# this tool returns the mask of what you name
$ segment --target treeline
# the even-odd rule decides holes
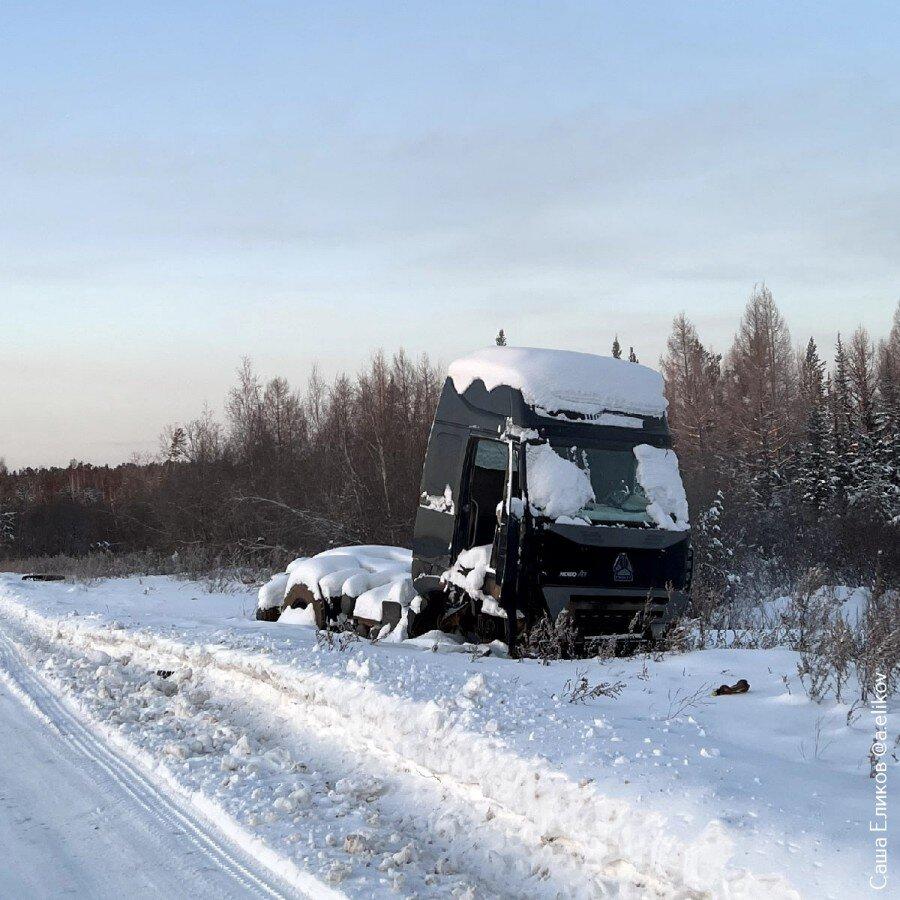
[[[205,552],[225,560],[265,559],[321,549],[336,542],[409,543],[417,504],[422,461],[443,376],[425,356],[414,362],[401,351],[390,360],[379,352],[355,378],[342,374],[327,384],[314,369],[302,393],[293,389],[283,377],[263,382],[246,359],[226,400],[224,423],[207,410],[195,420],[165,428],[157,461],[101,468],[73,461],[69,467],[0,473],[0,507],[6,527],[0,534],[0,555],[11,557],[150,549],[168,552]]]
[[[753,291],[731,346],[724,356],[704,344],[693,324],[683,315],[676,317],[661,364],[669,402],[669,417],[692,505],[701,575],[699,589],[708,591],[713,603],[741,588],[741,580],[755,579],[754,592],[789,583],[812,566],[820,565],[857,584],[878,576],[896,579],[900,561],[900,305],[888,336],[876,343],[862,326],[846,342],[838,335],[829,369],[812,337],[797,351],[770,291],[763,285]]]
[[[377,353],[357,376],[340,375],[327,384],[315,370],[300,391],[280,377],[264,383],[247,360],[240,368],[221,421],[208,410],[194,420],[165,428],[156,461],[103,468],[74,462],[67,468],[0,472],[0,558],[152,549],[164,553],[204,552],[225,559],[283,560],[288,555],[341,542],[409,543],[417,504],[422,461],[443,374],[426,356],[413,361],[401,351],[391,359]],[[677,316],[661,364],[670,405],[669,415],[688,490],[697,537],[698,591],[714,602],[746,585],[757,593],[791,583],[812,565],[824,564],[853,580],[897,576],[900,507],[900,309],[889,334],[876,344],[862,328],[835,346],[830,369],[812,339],[798,352],[768,288],[754,289],[731,347],[723,355],[705,344],[687,317]],[[622,354],[617,335],[612,352]]]

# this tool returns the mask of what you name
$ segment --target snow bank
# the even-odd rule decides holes
[[[595,497],[588,474],[572,462],[558,455],[548,443],[527,445],[527,473],[529,502],[551,519],[573,516]]]
[[[644,444],[633,447],[638,463],[636,476],[650,501],[646,512],[661,529],[681,531],[689,529],[688,504],[678,467],[677,456],[673,450],[657,448]]]
[[[525,401],[541,412],[552,414],[562,411],[574,412],[593,417],[609,412],[629,413],[640,416],[662,417],[667,408],[661,375],[645,366],[612,358],[560,350],[508,347],[491,347],[457,360],[450,365],[448,373],[457,391],[463,393],[475,380],[481,380],[488,391],[503,384],[521,390]]]

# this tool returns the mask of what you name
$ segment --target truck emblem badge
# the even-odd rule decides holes
[[[631,562],[627,554],[623,552],[618,555],[615,560],[613,566],[613,577],[615,582],[632,582],[634,578],[634,574]]]

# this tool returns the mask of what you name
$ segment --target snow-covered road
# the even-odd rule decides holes
[[[0,631],[0,823],[0,897],[47,897],[69,895],[98,898],[180,896],[203,897],[288,896],[287,886],[238,848],[230,845],[212,825],[156,785],[90,729],[57,698],[27,666],[10,640]]]
[[[783,648],[755,651],[727,650],[545,665],[478,655],[443,636],[385,645],[345,636],[326,638],[307,625],[254,622],[248,593],[209,594],[195,583],[164,578],[116,579],[90,586],[30,583],[0,574],[0,629],[14,645],[7,667],[29,695],[77,715],[101,746],[209,827],[205,834],[241,848],[242,857],[303,894],[360,897],[426,896],[463,897],[749,897],[864,896],[866,877],[869,721],[838,704],[812,704],[796,679],[796,656]],[[569,703],[565,686],[580,676],[626,684],[621,697]],[[751,681],[750,694],[712,700],[710,687],[741,676]],[[37,814],[60,826],[51,806],[37,804]]]

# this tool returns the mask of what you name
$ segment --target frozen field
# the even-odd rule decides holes
[[[831,703],[811,704],[796,677],[796,655],[786,650],[713,650],[679,655],[542,664],[474,654],[447,637],[377,644],[341,637],[325,642],[310,625],[255,622],[253,592],[209,594],[198,584],[161,577],[111,580],[92,586],[30,582],[0,574],[0,741],[7,770],[1,775],[0,842],[13,849],[0,880],[2,896],[56,893],[120,894],[123,882],[138,897],[171,892],[171,883],[217,895],[592,897],[596,896],[847,897],[867,895],[874,854],[868,824],[874,809],[874,784],[868,777],[873,715]],[[620,695],[570,702],[566,688],[581,679],[624,685]],[[743,678],[752,686],[745,695],[711,697],[712,688]]]

